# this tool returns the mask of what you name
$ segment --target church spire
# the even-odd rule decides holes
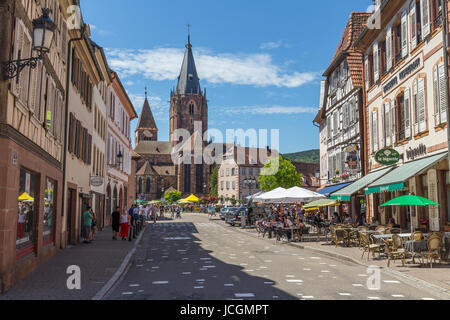
[[[200,84],[193,55],[191,42],[190,41],[190,25],[188,25],[188,41],[180,74],[178,79],[178,83],[176,93],[179,94],[201,94]]]
[[[152,129],[157,131],[157,127],[150,106],[148,99],[148,94],[147,87],[145,87],[145,97],[144,104],[142,110],[137,127],[136,126],[136,131],[141,130],[150,130]]]

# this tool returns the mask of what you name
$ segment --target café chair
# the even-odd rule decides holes
[[[401,238],[395,235],[393,237],[393,241],[391,244],[388,240],[382,239],[383,244],[384,243],[386,251],[388,258],[388,265],[386,266],[390,267],[390,263],[393,259],[394,263],[395,263],[397,259],[401,259],[402,261],[402,266],[404,267],[406,263],[406,252],[404,248],[403,250]]]
[[[370,255],[371,252],[374,258],[376,251],[380,256],[382,248],[379,244],[375,244],[373,240],[373,238],[369,237],[369,235],[364,233],[360,233],[360,239],[361,247],[364,249],[361,259],[363,259],[366,252],[368,253],[367,257],[367,261],[369,261]]]
[[[442,263],[441,253],[442,245],[442,237],[441,237],[437,235],[431,235],[427,242],[427,249],[428,251],[421,254],[423,264],[424,262],[426,257],[429,264],[432,269],[432,262],[437,260],[438,258],[440,263]]]

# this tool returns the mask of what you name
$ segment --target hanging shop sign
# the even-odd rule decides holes
[[[101,187],[103,185],[104,181],[102,177],[94,176],[92,176],[91,179],[91,186],[96,187]]]
[[[379,151],[378,151],[375,156],[375,161],[380,164],[388,166],[396,164],[400,161],[401,157],[399,153],[396,150],[392,149],[383,149]]]
[[[353,145],[344,150],[347,152],[346,160],[346,164],[349,172],[353,173],[359,171],[359,164],[360,160],[358,154],[358,147],[357,145]]]

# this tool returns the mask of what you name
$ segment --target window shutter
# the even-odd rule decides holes
[[[14,60],[21,59],[23,56],[23,50],[24,34],[22,25],[20,20],[16,18],[15,35],[15,41],[13,58]],[[18,97],[20,94],[20,78],[21,74],[19,74],[16,78],[11,80],[11,90],[14,95]]]
[[[91,165],[92,159],[92,135],[88,134],[88,153],[87,162],[90,166]]]
[[[419,112],[419,132],[421,132],[425,131],[427,127],[426,120],[427,120],[425,107],[425,95],[424,82],[424,78],[420,78],[418,81],[418,94]]]
[[[379,47],[377,42],[373,47],[373,56],[374,74],[374,82],[377,82],[379,79]]]
[[[434,90],[435,113],[435,126],[440,125],[441,121],[441,112],[440,107],[441,109],[440,102],[440,96],[439,75],[439,66],[435,66],[433,70]]]
[[[391,117],[391,129],[392,145],[395,145],[396,141],[397,128],[396,127],[396,108],[395,101],[391,101],[390,105],[391,107],[390,113]]]
[[[411,6],[410,13],[410,21],[411,29],[410,27],[411,33],[411,49],[414,49],[417,45],[417,22],[416,7],[416,3],[417,2],[413,1]]]
[[[21,71],[19,78],[19,98],[24,105],[28,105],[29,84],[30,78],[30,67],[28,66]],[[32,55],[31,47],[32,43],[31,37],[26,30],[22,22],[21,21],[21,25],[23,36],[23,41],[22,46],[21,59],[30,58]]]
[[[402,56],[403,58],[407,56],[408,54],[408,33],[407,12],[405,11],[402,16],[401,21],[401,40],[402,52]]]
[[[429,0],[421,0],[421,12],[422,32],[422,39],[425,39],[430,33],[430,15],[429,4]]]
[[[390,130],[391,126],[390,121],[390,103],[388,102],[384,104],[384,119],[383,123],[384,127],[384,146],[390,146],[391,144],[391,134]]]
[[[364,66],[365,84],[366,91],[368,90],[370,85],[369,78],[369,60],[368,56],[365,56],[364,62]]]
[[[405,120],[403,129],[405,130],[405,138],[409,139],[411,136],[411,113],[410,115],[411,105],[410,90],[411,89],[407,88],[404,93],[404,103],[403,108],[404,108],[403,112],[404,118]]]
[[[442,61],[439,65],[439,94],[440,114],[441,122],[446,124],[447,120],[448,101],[446,84],[445,71],[445,67],[443,62]]]
[[[327,120],[326,124],[327,126],[327,139],[330,139],[332,136],[331,131],[332,133],[331,128],[332,130],[332,124],[331,117],[328,117]]]
[[[372,142],[373,150],[371,151],[376,152],[378,149],[378,126],[377,111],[373,111],[372,114]]]
[[[418,91],[418,81],[414,81],[413,95],[414,97],[414,135],[417,135],[419,132],[419,111],[420,109]]]
[[[30,92],[29,95],[30,98],[29,103],[29,108],[32,113],[36,113],[37,105],[38,107],[39,102],[40,94],[39,96],[40,88],[40,74],[42,66],[42,62],[38,62],[36,68],[31,70]]]
[[[392,51],[392,27],[388,28],[386,36],[386,68],[388,72],[392,67],[393,58]]]
[[[73,132],[73,115],[74,114],[70,113],[69,118],[69,129],[68,136],[69,134],[68,141],[68,152],[71,153],[72,153],[73,149],[73,138],[72,140]]]

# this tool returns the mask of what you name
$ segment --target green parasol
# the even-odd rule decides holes
[[[413,195],[406,195],[394,199],[382,205],[381,206],[381,207],[392,206],[422,206],[435,205],[439,206],[439,204],[425,198]]]

